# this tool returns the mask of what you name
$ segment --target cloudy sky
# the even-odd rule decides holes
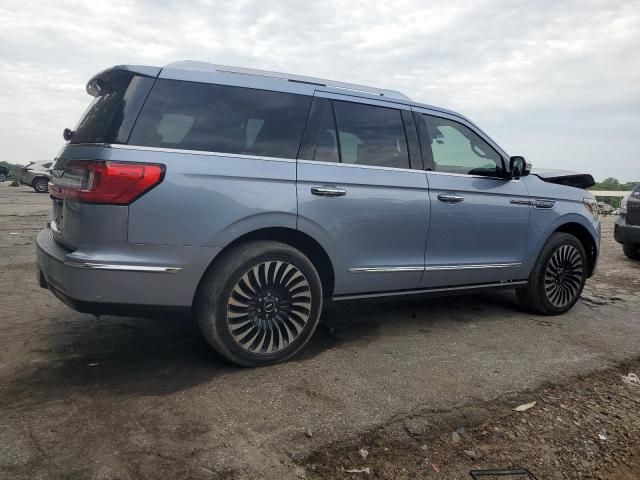
[[[91,98],[85,92],[86,81],[98,71],[115,64],[163,65],[182,58],[310,75],[400,90],[419,102],[447,107],[468,115],[511,154],[523,154],[537,166],[588,171],[600,180],[611,175],[623,181],[640,180],[640,1],[482,0],[478,1],[398,0],[391,1],[325,0],[321,2],[285,0],[235,1],[27,1],[1,0],[0,11],[0,160],[20,163],[54,157],[63,143],[61,133],[64,127],[73,127]]]

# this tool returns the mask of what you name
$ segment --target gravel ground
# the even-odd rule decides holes
[[[543,406],[557,408],[540,388],[549,385],[574,385],[576,378],[595,375],[640,357],[640,263],[627,260],[612,239],[613,218],[603,218],[604,237],[599,272],[588,282],[584,299],[566,316],[543,318],[520,311],[511,291],[465,296],[337,303],[329,307],[314,338],[300,356],[285,364],[254,370],[238,368],[223,361],[210,350],[189,318],[141,319],[91,316],[72,311],[35,283],[34,239],[49,217],[49,198],[24,187],[16,188],[0,185],[0,478],[24,479],[253,478],[291,478],[340,475],[343,458],[338,455],[323,465],[322,455],[355,445],[372,432],[381,432],[388,449],[410,449],[411,444],[386,429],[398,424],[418,442],[449,437],[453,426],[468,426],[471,438],[462,437],[461,445],[474,448],[485,423],[512,431],[512,402],[538,398],[540,403],[523,417],[535,424]],[[449,462],[455,463],[457,456],[437,456],[455,451],[443,445],[428,458],[444,473]],[[513,457],[537,469],[535,446],[528,456]],[[485,452],[478,447],[478,458],[489,464],[494,451]],[[307,467],[310,458],[318,458],[318,472]],[[622,443],[612,440],[607,448],[618,451]],[[554,457],[564,466],[571,460],[561,456]],[[591,441],[597,431],[584,429]],[[563,439],[557,436],[556,448],[563,448]],[[594,393],[594,406],[603,396]],[[508,417],[495,416],[506,409]]]

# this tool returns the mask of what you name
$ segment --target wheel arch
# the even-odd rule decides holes
[[[225,253],[241,244],[258,240],[268,240],[281,242],[289,245],[297,249],[305,255],[312,263],[318,272],[322,284],[324,297],[330,297],[333,293],[335,282],[335,275],[333,265],[330,258],[325,249],[317,240],[305,233],[295,229],[286,227],[267,227],[254,230],[246,233],[236,238],[225,246],[221,250],[211,262],[200,279],[196,292],[198,291],[207,272],[211,270]]]
[[[587,255],[588,267],[588,276],[590,277],[594,273],[597,261],[598,252],[598,248],[596,240],[590,231],[580,223],[571,221],[571,222],[564,223],[556,228],[552,233],[560,232],[570,234],[577,238],[583,246]]]

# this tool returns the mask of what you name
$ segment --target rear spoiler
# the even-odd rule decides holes
[[[544,181],[549,183],[553,183],[577,188],[586,189],[594,186],[596,182],[591,174],[580,173],[576,172],[560,170],[538,170],[534,169],[531,175],[536,175]]]
[[[86,89],[88,94],[95,97],[100,96],[113,90],[115,86],[120,82],[129,80],[134,75],[152,78],[156,78],[159,74],[162,68],[137,65],[118,65],[102,71],[92,77],[87,84]]]

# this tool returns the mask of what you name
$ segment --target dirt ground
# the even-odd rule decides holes
[[[26,188],[13,188],[3,183],[0,192],[0,478],[22,479],[261,478],[469,478],[470,468],[527,467],[540,478],[638,478],[640,386],[623,383],[621,375],[640,371],[640,263],[627,260],[612,237],[613,219],[604,217],[602,251],[598,273],[588,282],[584,297],[568,315],[550,318],[535,316],[520,310],[511,291],[466,296],[335,303],[326,310],[321,327],[303,353],[292,361],[272,367],[252,370],[233,367],[210,350],[189,318],[141,319],[91,316],[72,311],[35,283],[34,238],[49,218],[49,199]],[[513,412],[514,406],[534,400],[539,403],[525,412]],[[369,466],[369,474],[346,472]],[[365,461],[357,451],[364,447],[369,453]]]

